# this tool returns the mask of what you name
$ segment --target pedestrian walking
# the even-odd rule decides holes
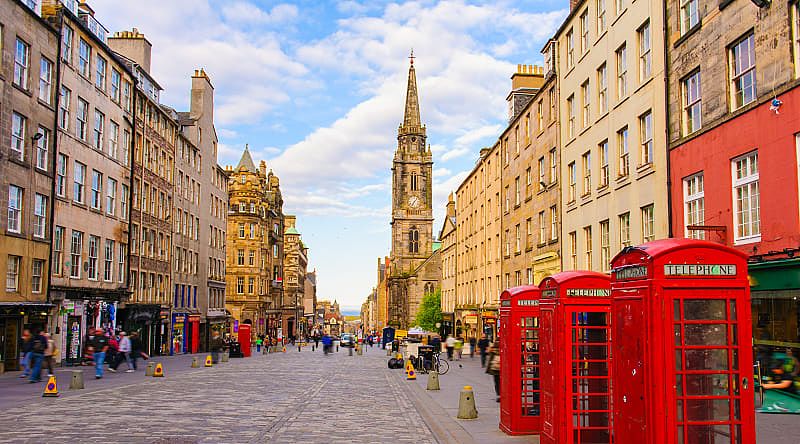
[[[22,342],[21,346],[22,354],[22,373],[19,378],[27,378],[31,373],[31,356],[32,336],[30,330],[26,328],[23,330],[22,337]]]
[[[41,382],[41,370],[45,352],[47,348],[47,338],[42,335],[40,330],[36,328],[35,332],[31,338],[30,362],[31,370],[29,377],[29,383]]]
[[[103,378],[105,357],[109,347],[108,344],[108,338],[104,335],[102,330],[98,328],[95,330],[94,334],[89,343],[89,349],[92,353],[95,366],[95,376],[97,380]]]
[[[464,343],[462,338],[457,338],[455,341],[454,345],[455,359],[457,360],[461,360],[461,357]]]
[[[120,335],[118,350],[117,354],[109,368],[110,371],[115,372],[119,365],[124,361],[126,361],[128,368],[126,371],[127,373],[134,372],[133,367],[131,353],[131,340],[123,330]]]
[[[480,353],[481,363],[481,367],[486,367],[486,361],[487,349],[489,346],[489,341],[487,336],[484,332],[481,339],[478,342],[478,348]]]
[[[137,366],[137,361],[140,356],[146,359],[150,358],[142,351],[142,343],[139,337],[139,333],[135,331],[130,334],[130,359],[131,369],[136,372]]]
[[[214,364],[218,363],[219,359],[219,353],[224,351],[224,343],[220,335],[219,331],[214,330],[212,334],[212,338],[210,342],[210,347],[212,362]]]
[[[485,372],[493,376],[495,392],[496,392],[496,401],[500,403],[500,377],[501,361],[498,347],[496,342],[490,345],[488,351],[488,364]]]
[[[256,348],[256,352],[259,353],[261,352],[261,348],[262,346],[263,340],[261,336],[258,336],[255,342]]]
[[[323,348],[324,354],[327,355],[332,352],[332,347],[333,341],[330,335],[326,334],[322,337]]]
[[[47,346],[44,353],[44,359],[43,364],[48,370],[48,376],[54,376],[54,360],[58,353],[58,349],[55,344],[55,342],[52,338],[49,332],[44,332],[43,335],[46,339],[47,343]]]
[[[456,340],[452,335],[448,335],[445,342],[446,346],[447,354],[447,359],[450,361],[454,360],[453,359],[453,355],[456,342]]]
[[[476,341],[475,337],[471,337],[469,338],[470,352],[469,350],[470,358],[473,359],[474,357],[476,345]]]
[[[116,374],[116,366],[115,364],[117,361],[119,353],[119,343],[113,331],[109,331],[108,334],[103,334],[108,340],[108,349],[106,352],[105,362],[109,364],[109,371]]]

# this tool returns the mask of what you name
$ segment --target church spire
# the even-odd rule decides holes
[[[410,63],[408,79],[407,94],[404,117],[403,127],[417,127],[421,126],[418,96],[415,70],[414,65],[414,61],[413,48],[409,57]]]

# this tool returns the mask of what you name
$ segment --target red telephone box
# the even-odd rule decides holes
[[[540,413],[539,360],[539,309],[540,289],[535,286],[522,286],[505,290],[501,295],[499,346],[501,361],[500,389],[501,393],[500,410],[500,429],[509,435],[538,434],[541,429]]]
[[[749,444],[755,442],[754,393],[752,377],[751,306],[745,254],[716,243],[684,239],[665,239],[623,249],[612,261],[613,371],[614,440],[621,443]]]
[[[540,336],[542,368],[542,425],[541,442],[554,444],[611,443],[611,362],[610,358],[611,338],[611,314],[610,279],[608,275],[590,271],[571,271],[559,273],[541,281],[541,325]]]
[[[251,357],[251,325],[247,324],[240,324],[238,330],[238,340],[243,357]]]

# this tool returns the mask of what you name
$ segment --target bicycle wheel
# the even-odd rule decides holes
[[[442,375],[446,374],[449,370],[449,364],[446,360],[442,359],[438,359],[438,372],[441,376]]]

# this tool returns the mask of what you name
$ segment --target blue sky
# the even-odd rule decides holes
[[[180,110],[188,108],[190,77],[194,69],[205,68],[215,88],[215,123],[220,142],[220,165],[236,165],[246,142],[256,162],[263,160],[280,178],[285,202],[284,213],[298,215],[298,227],[309,249],[310,267],[318,270],[318,298],[338,300],[344,309],[357,310],[376,283],[376,260],[389,253],[391,163],[404,104],[409,51],[414,48],[422,116],[434,154],[435,235],[439,232],[447,194],[455,189],[475,163],[479,149],[496,141],[507,120],[506,99],[517,63],[542,64],[540,49],[567,14],[568,0],[499,1],[491,2],[443,1],[387,2],[383,1],[297,2],[180,0],[92,1],[98,20],[112,32],[137,27],[153,45],[151,73],[164,88],[161,101]]]

